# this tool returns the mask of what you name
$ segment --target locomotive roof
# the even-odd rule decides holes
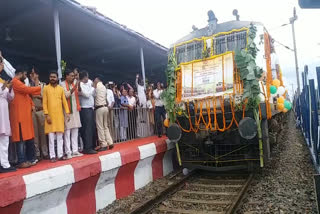
[[[208,26],[205,27],[194,31],[175,42],[172,46],[175,44],[177,44],[194,39],[194,38],[198,38],[210,36],[214,34],[216,34],[220,32],[226,32],[230,31],[234,29],[240,29],[244,27],[249,27],[251,23],[255,24],[256,25],[262,25],[262,24],[258,22],[246,21],[240,21],[232,20],[234,21],[230,21],[218,24],[213,32],[209,34]]]

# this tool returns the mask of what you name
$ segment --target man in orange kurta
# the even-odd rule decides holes
[[[17,147],[18,165],[19,168],[26,168],[31,166],[35,164],[35,157],[34,140],[33,142],[34,135],[34,131],[32,118],[33,102],[29,95],[40,95],[41,91],[41,87],[29,87],[24,84],[24,81],[26,77],[26,70],[22,67],[17,67],[15,72],[15,76],[12,80],[12,84],[15,96],[10,105],[10,121],[12,133],[12,142],[17,143]]]

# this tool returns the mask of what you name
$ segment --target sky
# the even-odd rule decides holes
[[[279,27],[283,24],[289,24],[289,18],[293,16],[293,8],[296,7],[297,11],[298,19],[295,24],[299,71],[303,71],[305,65],[309,66],[309,78],[316,78],[315,66],[320,66],[320,28],[318,22],[320,19],[320,9],[301,9],[298,4],[298,0],[210,0],[149,0],[76,0],[84,5],[96,7],[99,12],[121,24],[122,24],[167,47],[192,31],[192,24],[199,28],[206,27],[208,18],[206,13],[212,9],[218,19],[218,23],[234,20],[235,18],[232,14],[233,9],[238,9],[241,21],[257,21],[263,23],[274,39],[287,46],[293,49],[292,29],[290,25]],[[296,79],[294,53],[280,45],[276,45],[276,51],[278,55],[283,73],[284,83],[290,94],[292,93],[292,83],[295,91],[296,85]],[[302,86],[300,73],[300,85]]]

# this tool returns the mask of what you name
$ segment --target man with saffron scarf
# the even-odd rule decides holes
[[[49,75],[49,85],[45,86],[43,90],[43,109],[46,120],[45,123],[45,133],[49,135],[49,153],[51,162],[57,162],[55,150],[55,137],[57,140],[57,154],[58,160],[63,160],[63,134],[65,129],[64,126],[65,121],[64,116],[64,111],[68,122],[69,118],[69,108],[66,99],[64,91],[62,87],[58,85],[58,76],[57,72],[53,71]]]
[[[66,70],[65,73],[65,81],[62,82],[61,85],[64,89],[65,94],[70,112],[70,119],[69,121],[65,120],[65,125],[64,142],[66,157],[65,159],[70,159],[73,157],[81,156],[83,155],[79,153],[78,148],[78,131],[81,126],[80,116],[79,112],[81,109],[79,101],[78,92],[78,90],[79,82],[74,83],[75,77],[75,76],[74,72],[70,70]],[[72,151],[71,153],[70,143],[72,147]],[[70,138],[71,136],[71,140],[70,142]]]

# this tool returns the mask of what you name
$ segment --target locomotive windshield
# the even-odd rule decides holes
[[[196,60],[202,59],[206,53],[209,56],[217,55],[225,53],[229,51],[234,51],[237,49],[244,49],[247,44],[247,29],[242,29],[244,30],[234,31],[227,34],[218,35],[212,35],[211,38],[202,38],[198,39],[198,38],[191,40],[192,41],[182,43],[175,46],[175,52],[177,63],[179,64]]]

